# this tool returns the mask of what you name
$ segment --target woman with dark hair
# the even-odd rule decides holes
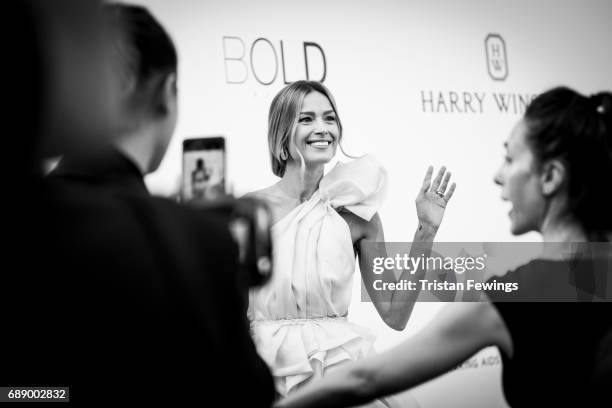
[[[409,340],[386,352],[340,368],[322,380],[311,383],[279,403],[283,407],[341,407],[358,404],[415,386],[446,372],[486,346],[497,346],[501,351],[503,362],[503,389],[510,406],[587,406],[600,391],[595,384],[603,384],[600,373],[593,376],[598,345],[612,325],[612,303],[514,303],[498,302],[460,303],[450,305],[423,330]],[[518,282],[530,292],[537,292],[551,299],[566,287],[569,278],[576,286],[577,300],[593,300],[592,292],[585,298],[580,282],[588,279],[594,271],[603,271],[603,283],[609,282],[610,248],[603,258],[562,255],[578,245],[607,240],[612,229],[609,181],[612,171],[612,94],[606,91],[587,98],[567,88],[555,88],[539,96],[533,101],[505,144],[507,152],[504,162],[495,176],[495,182],[502,187],[502,199],[510,201],[513,206],[509,214],[513,234],[539,231],[545,243],[555,243],[557,251],[511,271],[497,281]],[[604,300],[612,300],[609,286]],[[490,294],[491,301],[501,300]],[[557,285],[562,279],[566,285]]]
[[[374,338],[370,331],[346,320],[352,292],[352,277],[358,260],[366,287],[371,288],[374,276],[366,272],[374,257],[385,256],[387,251],[374,249],[368,243],[384,241],[383,226],[377,211],[382,203],[386,188],[386,174],[381,165],[369,154],[337,165],[324,175],[324,166],[333,159],[342,140],[342,126],[333,97],[324,85],[311,81],[297,81],[282,89],[274,99],[270,108],[268,137],[273,173],[281,178],[276,184],[251,194],[269,203],[274,219],[272,234],[274,242],[274,274],[269,284],[250,294],[249,313],[255,342],[260,353],[273,371],[278,393],[284,397],[314,378],[325,375],[343,363],[363,358],[371,352]],[[429,167],[416,200],[419,227],[413,240],[424,245],[413,245],[412,251],[429,249],[439,227],[447,204],[456,186],[449,184],[450,175],[443,167],[432,181],[433,168]],[[387,325],[397,330],[404,329],[418,294],[397,291],[386,297],[370,293],[374,306]],[[403,270],[403,279],[418,279],[421,274]],[[386,270],[387,281],[395,281],[394,270]]]
[[[188,400],[203,406],[222,406],[240,383],[241,395],[231,395],[235,406],[247,399],[251,406],[270,406],[274,396],[272,376],[264,362],[258,357],[245,320],[245,302],[236,249],[226,222],[214,214],[195,210],[149,194],[142,178],[159,167],[175,128],[178,114],[177,53],[171,37],[155,16],[142,6],[116,3],[104,5],[101,17],[110,29],[110,65],[122,92],[113,101],[120,114],[112,127],[114,137],[94,151],[65,155],[55,171],[45,181],[53,190],[53,205],[31,214],[45,214],[53,221],[28,228],[28,242],[38,237],[50,251],[34,254],[46,263],[38,274],[45,277],[44,296],[24,298],[36,300],[37,311],[24,315],[20,322],[47,313],[61,317],[66,324],[41,323],[49,339],[30,329],[32,345],[19,354],[50,354],[39,363],[45,366],[41,373],[63,373],[67,375],[41,376],[20,358],[22,366],[32,372],[32,377],[16,377],[8,384],[63,384],[74,389],[74,400],[109,405],[111,398],[118,398],[132,405],[185,405]],[[100,383],[112,382],[115,392],[100,394]],[[21,285],[30,292],[36,275],[27,272],[28,285]]]

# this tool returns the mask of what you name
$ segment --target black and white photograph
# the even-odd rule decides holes
[[[463,0],[259,0],[7,0],[3,8],[9,34],[4,44],[8,114],[4,148],[4,257],[0,285],[3,354],[0,363],[0,406],[165,406],[304,408],[336,407],[425,408],[612,407],[612,113],[612,3],[608,0]]]

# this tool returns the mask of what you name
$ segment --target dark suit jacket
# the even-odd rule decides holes
[[[167,200],[150,196],[135,165],[112,148],[78,159],[66,158],[41,186],[31,219],[22,238],[22,247],[33,248],[23,267],[27,273],[13,275],[12,286],[25,285],[13,301],[19,334],[11,338],[11,346],[18,352],[31,351],[8,362],[12,384],[71,385],[71,400],[77,402],[160,402],[198,400],[205,406],[239,406],[244,398],[250,406],[269,406],[274,396],[272,378],[268,369],[256,353],[249,331],[242,278],[237,272],[237,250],[224,223],[216,217],[184,207]]]

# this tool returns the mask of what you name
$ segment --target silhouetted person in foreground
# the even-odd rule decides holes
[[[253,406],[268,406],[274,395],[270,373],[253,348],[246,319],[242,277],[237,273],[237,249],[224,223],[216,218],[149,195],[142,176],[158,167],[176,123],[176,52],[167,34],[144,8],[122,5],[105,5],[102,22],[111,24],[111,62],[118,84],[80,71],[89,64],[73,64],[71,76],[108,87],[110,99],[118,92],[121,115],[109,130],[87,121],[92,128],[79,133],[71,112],[92,114],[85,103],[73,112],[69,109],[46,108],[42,92],[60,92],[60,99],[68,105],[80,102],[72,93],[59,88],[62,82],[43,74],[49,69],[34,52],[31,59],[40,65],[41,87],[32,91],[40,110],[22,109],[47,132],[32,128],[24,140],[34,142],[22,151],[31,164],[26,172],[31,192],[16,215],[23,227],[15,229],[14,248],[26,252],[13,258],[19,262],[3,281],[3,314],[15,320],[7,337],[11,352],[2,365],[2,384],[71,386],[71,402],[177,403],[190,399],[212,407],[219,401],[248,399]],[[66,20],[74,8],[81,7],[100,23],[95,4],[74,2],[65,9],[58,7],[64,34],[93,48],[93,42],[86,39],[82,19],[77,23]],[[22,7],[25,33],[39,28],[35,18],[47,18],[45,3],[32,2]],[[44,180],[37,169],[39,158],[63,153],[63,160],[50,178]],[[58,141],[48,117],[66,125],[70,136]],[[48,42],[33,34],[32,41],[48,57]],[[83,54],[70,43],[53,45]],[[69,64],[75,60],[63,61],[59,51],[53,64]],[[236,384],[241,384],[241,395],[233,395]],[[89,99],[105,98],[103,94],[93,93]],[[45,144],[53,148],[39,154]]]

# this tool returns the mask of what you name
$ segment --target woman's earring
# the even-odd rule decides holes
[[[286,161],[287,159],[287,154],[286,150],[282,150],[280,154],[280,156],[281,160]]]

